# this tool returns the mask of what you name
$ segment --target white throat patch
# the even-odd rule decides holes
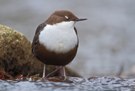
[[[48,50],[59,53],[65,53],[69,51],[74,48],[77,44],[78,43],[78,39],[76,34],[74,30],[74,21],[71,21],[67,22],[63,22],[52,25],[47,24],[44,28],[40,33],[39,38],[39,42],[45,46]]]

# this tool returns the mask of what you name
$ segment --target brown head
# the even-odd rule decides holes
[[[71,21],[75,21],[75,22],[79,21],[88,20],[86,18],[80,19],[71,12],[66,10],[58,10],[60,11],[56,11],[47,19],[46,23],[49,24],[53,25],[54,24],[59,23],[63,21],[68,21],[66,22]]]

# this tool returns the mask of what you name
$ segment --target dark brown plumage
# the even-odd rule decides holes
[[[71,62],[75,56],[77,51],[78,45],[78,43],[75,48],[66,53],[56,53],[52,51],[47,50],[46,47],[41,44],[40,44],[38,39],[40,31],[41,31],[43,26],[40,26],[44,24],[41,24],[37,29],[34,39],[32,45],[32,51],[33,53],[39,60],[48,65],[51,65],[64,66]],[[41,30],[38,30],[39,29]],[[76,32],[77,34],[77,31]],[[78,42],[79,44],[79,41]]]

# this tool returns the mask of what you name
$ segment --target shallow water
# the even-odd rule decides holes
[[[70,77],[69,80],[73,82],[48,82],[50,81],[46,82],[36,81],[35,82],[29,81],[6,81],[0,80],[0,91],[107,91],[105,90],[110,91],[134,91],[135,89],[135,79],[124,79],[116,77],[94,77],[87,79],[74,77]]]

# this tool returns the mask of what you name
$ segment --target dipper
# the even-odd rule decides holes
[[[81,19],[76,16],[71,12],[66,10],[58,10],[60,11],[55,11],[48,19],[37,27],[34,38],[32,44],[32,52],[37,58],[38,59],[46,65],[53,65],[58,67],[57,71],[58,70],[59,70],[62,77],[64,77],[64,79],[66,79],[65,66],[71,62],[75,56],[77,52],[79,41],[77,33],[77,29],[75,27],[75,23],[79,21],[88,20],[85,18],[81,18]],[[44,65],[43,78],[47,78],[49,75],[53,73],[53,72],[46,76],[45,75],[45,67]]]

